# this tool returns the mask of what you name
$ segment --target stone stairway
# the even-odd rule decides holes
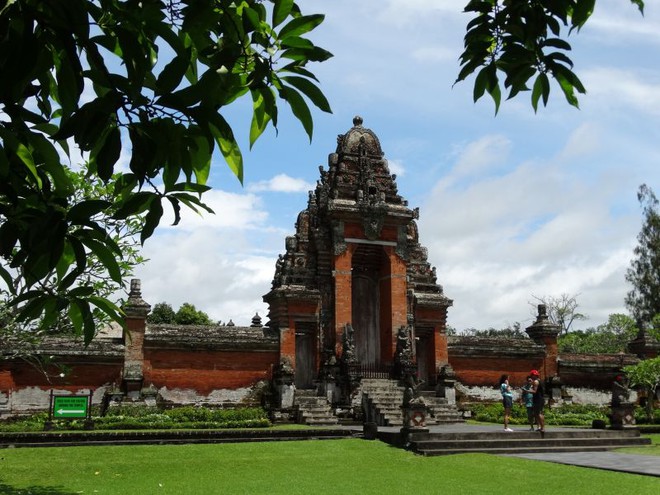
[[[403,426],[403,417],[401,407],[403,400],[404,387],[399,385],[397,381],[386,379],[365,378],[361,380],[362,398],[362,404],[365,416],[365,421],[375,423],[379,426]]]
[[[312,426],[329,426],[338,424],[338,419],[333,413],[332,409],[326,398],[321,396],[317,396],[315,391],[300,390],[296,390],[294,403],[296,422],[302,424],[306,424]]]
[[[401,408],[403,401],[404,388],[396,380],[384,379],[362,379],[363,405],[366,421],[375,423],[380,426],[403,426],[403,417]],[[426,417],[426,424],[430,426],[440,424],[464,422],[459,412],[455,405],[448,404],[445,398],[436,397],[433,390],[420,392],[430,410],[430,414]]]
[[[430,413],[425,423],[429,426],[441,424],[460,423],[465,422],[455,404],[448,404],[447,399],[434,396],[435,391],[422,391],[420,395],[422,395],[430,410]]]
[[[410,442],[406,447],[420,455],[431,456],[464,453],[476,453],[507,454],[572,452],[606,451],[622,447],[646,445],[651,443],[651,439],[640,437],[639,430],[576,430],[546,431],[542,437],[539,432],[523,431],[506,432],[492,431],[485,432],[427,433],[412,433],[409,438]]]

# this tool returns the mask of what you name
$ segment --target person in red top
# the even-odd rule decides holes
[[[530,371],[530,375],[532,378],[532,386],[531,391],[533,395],[533,411],[538,427],[537,431],[541,432],[543,434],[545,430],[544,409],[544,405],[545,403],[543,386],[538,371],[534,369]]]

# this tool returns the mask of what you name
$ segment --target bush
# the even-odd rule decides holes
[[[240,428],[261,428],[271,426],[264,410],[260,408],[214,409],[200,407],[186,406],[163,411],[141,406],[122,406],[110,409],[104,417],[94,416],[95,429],[102,430],[183,429],[217,429]],[[0,431],[11,432],[43,431],[45,423],[48,419],[48,413],[39,413],[26,418],[18,418],[0,423]],[[84,429],[85,419],[55,420],[52,425],[54,431],[80,430]]]
[[[550,409],[546,407],[544,412],[546,424],[551,425],[580,426],[591,427],[593,420],[608,420],[609,407],[605,407],[574,404],[566,404]],[[477,404],[472,407],[472,417],[477,421],[495,423],[503,423],[504,419],[504,409],[501,403],[493,404]],[[528,424],[526,408],[518,404],[514,404],[511,413],[510,424]]]

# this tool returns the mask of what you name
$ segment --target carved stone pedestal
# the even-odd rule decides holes
[[[635,427],[634,404],[629,402],[623,402],[617,405],[613,406],[612,405],[610,419],[612,429],[621,429]]]
[[[451,366],[448,363],[440,368],[437,375],[436,396],[441,398],[445,398],[450,405],[456,404],[456,392],[455,390],[456,376]]]
[[[402,445],[407,448],[413,440],[413,435],[419,433],[427,433],[430,431],[426,426],[426,417],[428,413],[428,407],[422,403],[411,403],[402,407],[404,416],[404,425],[400,430]]]
[[[411,403],[403,407],[404,421],[404,428],[413,429],[426,427],[426,417],[428,413],[428,408],[426,404],[422,403]]]

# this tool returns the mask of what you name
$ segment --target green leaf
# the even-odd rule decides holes
[[[313,131],[313,122],[310,110],[304,100],[296,90],[290,87],[284,86],[279,89],[280,96],[289,103],[293,113],[300,122],[308,135],[311,143]]]
[[[323,22],[325,16],[321,14],[317,14],[313,15],[303,16],[293,19],[280,30],[277,37],[281,40],[284,40],[288,37],[299,36],[313,30],[316,27]]]
[[[114,171],[114,165],[119,159],[121,152],[121,136],[119,128],[114,125],[110,130],[96,156],[97,168],[98,175],[102,180],[107,182],[111,177]]]
[[[285,20],[289,15],[294,4],[294,0],[276,0],[273,8],[272,23],[272,27],[275,28]]]
[[[243,160],[241,151],[231,128],[224,118],[219,114],[213,113],[209,122],[209,127],[229,167],[239,180],[242,185],[243,182]]]
[[[178,225],[180,221],[180,210],[181,208],[179,202],[176,198],[177,197],[170,196],[166,196],[168,200],[171,204],[173,209],[175,218],[172,224],[174,226]]]
[[[477,75],[475,79],[474,87],[473,92],[473,101],[475,102],[479,100],[485,93],[488,83],[489,79],[488,72],[489,71],[488,66],[481,69]]]
[[[250,149],[262,134],[271,120],[271,117],[267,102],[264,97],[265,93],[271,92],[271,88],[260,88],[251,91],[253,102],[253,113],[250,130]]]
[[[137,215],[147,210],[147,209],[156,196],[155,192],[141,191],[139,192],[130,194],[113,216],[116,219],[125,219],[130,216]]]
[[[180,84],[188,69],[191,62],[190,57],[190,51],[189,49],[177,54],[163,69],[157,79],[155,95],[162,95],[173,92]]]
[[[111,249],[110,249],[104,244],[90,238],[84,238],[80,241],[91,250],[107,270],[112,280],[120,284],[122,281],[121,271],[116,258]]]
[[[0,277],[4,281],[6,286],[10,291],[13,295],[15,292],[15,287],[14,289],[13,279],[9,272],[0,263]]]
[[[538,102],[541,97],[543,98],[543,105],[547,107],[547,103],[550,89],[547,74],[543,73],[539,73],[535,81],[532,92],[532,105],[536,113],[538,106]]]
[[[74,328],[76,335],[82,335],[83,331],[83,315],[79,306],[78,301],[72,301],[68,308],[68,312],[67,313],[72,324]]]
[[[562,49],[569,51],[572,49],[570,44],[567,42],[561,39],[557,38],[549,38],[544,41],[541,45],[542,46],[550,46]]]
[[[595,4],[595,0],[577,0],[573,9],[571,20],[573,28],[577,28],[579,30],[586,22],[592,14],[594,9]]]
[[[72,224],[77,225],[88,222],[91,218],[107,209],[113,204],[105,200],[85,200],[74,205],[67,214],[67,218]]]
[[[39,189],[42,187],[42,181],[38,174],[36,165],[33,157],[31,152],[26,146],[19,142],[16,152],[17,155],[26,166],[32,176],[35,180]]]
[[[159,223],[163,213],[162,203],[160,197],[155,197],[151,203],[145,219],[145,223],[140,236],[141,244],[144,245],[144,242],[152,235]]]
[[[301,77],[291,76],[283,76],[281,79],[287,82],[296,88],[308,97],[318,108],[327,113],[332,113],[329,103],[326,98],[317,86],[307,79]]]
[[[87,298],[89,302],[96,306],[113,320],[118,323],[125,327],[124,313],[121,308],[120,308],[109,300],[108,299],[92,295]]]

